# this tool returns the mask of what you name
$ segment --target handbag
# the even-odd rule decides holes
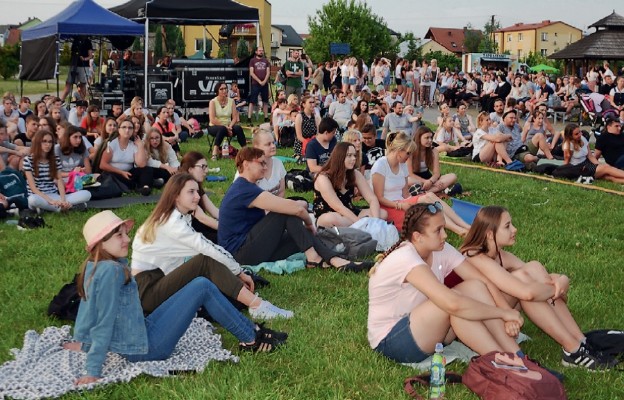
[[[395,226],[380,218],[369,217],[365,217],[352,224],[351,228],[359,229],[363,231],[368,232],[377,243],[376,250],[381,252],[387,250],[399,240],[399,232]]]

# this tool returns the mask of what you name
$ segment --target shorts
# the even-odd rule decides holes
[[[347,77],[342,77],[341,81],[343,85],[345,85],[349,84],[349,78]]]
[[[88,67],[70,67],[67,78],[66,83],[73,84],[83,84],[87,82],[87,73]]]
[[[396,85],[401,85],[402,83],[402,79],[400,78],[395,78],[395,81]]]
[[[268,104],[269,98],[269,96],[268,85],[261,86],[259,85],[252,85],[251,88],[249,99],[249,103],[256,104],[258,104],[258,96],[260,96],[264,104]]]
[[[420,349],[413,337],[410,328],[410,323],[409,314],[396,323],[395,325],[387,335],[374,350],[387,357],[399,363],[416,363],[424,360],[431,355]]]
[[[348,80],[348,84],[351,85],[355,85],[357,84],[357,80],[354,76],[353,78],[349,78]]]
[[[535,145],[532,141],[532,137],[531,139],[527,139],[525,144],[526,144],[527,147],[530,154],[531,153],[533,155],[537,155],[538,151],[539,151],[539,147]]]
[[[513,154],[512,158],[519,161],[524,162],[524,158],[528,155],[530,154],[528,147],[525,145],[523,145]]]

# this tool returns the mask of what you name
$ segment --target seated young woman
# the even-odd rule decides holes
[[[337,144],[328,161],[316,177],[314,183],[314,197],[313,208],[316,219],[317,226],[330,227],[348,227],[363,217],[387,218],[387,212],[380,209],[378,200],[362,174],[356,168],[357,151],[352,143],[342,142]],[[356,189],[368,203],[370,208],[364,209],[354,206],[352,202]]]
[[[54,155],[54,136],[49,130],[39,130],[33,137],[30,155],[26,156],[23,161],[23,169],[27,184],[29,208],[33,210],[40,209],[48,211],[57,212],[70,209],[79,204],[85,206],[92,196],[88,190],[79,190],[69,194],[65,194],[65,184],[62,177],[62,166],[59,158]]]
[[[217,243],[217,234],[219,219],[219,210],[209,198],[202,185],[205,181],[208,165],[207,160],[202,153],[194,151],[190,151],[183,156],[178,173],[189,173],[198,184],[198,189],[200,197],[198,206],[192,214],[192,228],[203,235],[212,242]]]
[[[582,134],[580,127],[575,124],[568,124],[564,129],[564,140],[562,147],[564,158],[564,164],[556,168],[553,172],[553,176],[571,179],[576,179],[581,176],[590,176],[598,179],[602,179],[617,183],[624,184],[624,170],[619,169],[608,164],[602,164],[597,160],[589,146],[588,140]]]
[[[128,120],[124,120],[119,127],[119,135],[111,141],[107,142],[106,147],[102,152],[99,167],[103,172],[111,174],[122,182],[130,189],[137,188],[141,194],[146,196],[150,194],[153,183],[153,168],[147,165],[147,155],[144,144],[139,137],[133,135],[134,129],[132,121]]]
[[[440,171],[439,154],[437,148],[433,148],[433,132],[426,126],[421,126],[416,131],[413,139],[417,146],[415,151],[413,151],[410,158],[408,158],[407,165],[409,173],[408,180],[409,185],[419,184],[424,191],[435,193],[441,193],[447,188],[452,186],[457,180],[457,176],[452,173],[442,175]]]
[[[402,132],[392,132],[386,139],[386,156],[377,159],[371,170],[371,178],[373,190],[381,206],[388,214],[387,220],[394,223],[397,229],[401,230],[405,216],[405,212],[412,204],[425,202],[430,203],[441,200],[433,193],[418,194],[413,197],[409,191],[407,161],[412,153],[417,149],[413,140],[406,134]],[[446,222],[446,227],[459,235],[465,235],[470,227],[446,203],[440,202],[444,208],[444,215]]]
[[[265,175],[259,180],[256,183],[260,188],[282,198],[285,196],[285,181],[286,171],[281,160],[273,157],[276,155],[276,146],[271,132],[267,130],[258,127],[254,129],[252,141],[253,147],[263,150],[267,167]],[[235,180],[240,176],[237,170],[234,179]]]
[[[460,131],[456,128],[452,117],[448,116],[443,121],[441,127],[435,132],[434,139],[435,145],[438,149],[439,152],[444,152],[448,153],[459,149],[470,144],[463,136]]]
[[[84,142],[82,133],[75,126],[64,123],[63,134],[58,138],[58,142],[54,148],[54,153],[61,163],[61,175],[66,183],[71,171],[91,174],[91,164],[89,158],[89,152]]]
[[[407,210],[400,240],[383,255],[378,256],[378,263],[370,272],[369,289],[368,338],[371,348],[389,358],[402,363],[421,362],[433,353],[436,343],[448,344],[456,337],[478,354],[484,354],[493,351],[504,351],[523,355],[514,339],[518,334],[523,323],[522,315],[508,305],[499,290],[480,273],[456,250],[446,242],[445,222],[440,203],[416,203]],[[444,278],[453,271],[465,280],[450,290],[444,284]]]
[[[155,180],[162,179],[163,184],[167,182],[171,176],[177,172],[180,164],[175,151],[171,145],[163,137],[161,131],[155,128],[151,128],[145,141],[145,150],[147,154],[147,165],[153,168],[153,175]]]
[[[482,110],[477,117],[477,129],[473,135],[472,142],[473,146],[472,161],[486,163],[495,163],[498,165],[503,165],[513,162],[506,150],[507,143],[512,140],[511,134],[503,134],[496,130],[495,133],[491,133],[492,121],[488,112]]]
[[[544,122],[546,115],[538,109],[533,112],[530,121],[527,121],[524,126],[522,132],[521,140],[527,147],[530,153],[536,156],[540,149],[549,160],[554,158],[551,152],[551,148],[549,144],[546,140],[546,125]]]
[[[502,291],[509,306],[515,308],[519,304],[524,313],[541,329],[562,346],[562,364],[566,366],[580,366],[590,369],[608,368],[614,365],[613,360],[588,346],[585,342],[585,337],[567,306],[569,280],[567,276],[554,273],[549,274],[543,265],[537,261],[526,262],[504,249],[516,242],[517,230],[513,224],[511,216],[507,210],[498,206],[488,206],[479,210],[470,230],[461,247],[461,252],[467,257],[468,261]]]
[[[339,257],[334,251],[328,248],[315,236],[316,230],[305,205],[301,202],[282,198],[260,188],[255,183],[265,175],[267,167],[263,150],[249,147],[241,150],[236,156],[236,167],[240,176],[232,183],[221,203],[228,206],[220,209],[220,224],[218,234],[219,244],[231,253],[236,260],[243,264],[255,265],[263,262],[280,260],[298,252],[304,252],[307,259],[307,268],[324,267],[326,263],[343,271],[351,271],[356,272],[370,268],[371,263],[354,263]]]
[[[143,308],[146,313],[150,313],[171,296],[195,278],[200,277],[208,278],[227,296],[249,307],[249,312],[252,317],[265,319],[278,318],[291,318],[294,314],[290,311],[281,309],[253,294],[254,283],[251,277],[243,272],[238,262],[226,250],[210,241],[191,227],[192,214],[197,210],[200,199],[198,182],[190,175],[185,173],[178,173],[172,177],[165,187],[160,200],[146,221],[139,229],[133,242],[132,273],[136,278]]]
[[[74,330],[75,342],[64,344],[65,349],[86,352],[86,374],[75,381],[76,385],[93,383],[103,377],[103,366],[108,351],[118,353],[131,362],[164,360],[172,354],[179,340],[186,331],[195,316],[198,309],[203,306],[212,317],[235,336],[240,342],[239,349],[261,352],[274,351],[284,340],[285,333],[274,332],[257,326],[232,306],[211,281],[204,278],[192,279],[145,317],[142,309],[136,279],[130,274],[127,258],[130,239],[128,233],[134,224],[133,220],[123,220],[107,209],[87,219],[83,231],[89,256],[82,265],[77,284],[81,300]]]

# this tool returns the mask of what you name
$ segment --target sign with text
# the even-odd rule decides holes
[[[249,68],[229,67],[227,68],[189,68],[182,71],[182,100],[185,102],[208,102],[217,95],[217,83],[223,81],[229,85],[233,82],[237,82],[240,90],[240,95],[242,99],[248,97],[249,77]]]

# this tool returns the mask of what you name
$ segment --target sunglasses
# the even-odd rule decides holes
[[[202,170],[206,170],[208,167],[208,165],[206,164],[196,164],[198,165],[194,165],[194,167],[201,168]]]

